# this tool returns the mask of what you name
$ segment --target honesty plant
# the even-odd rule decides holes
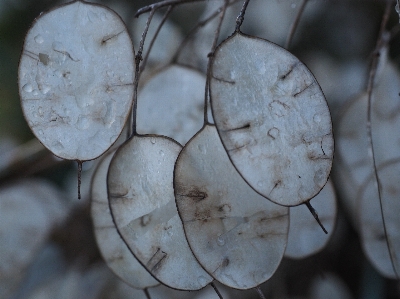
[[[136,54],[128,31],[120,17],[108,8],[83,1],[73,1],[40,15],[27,33],[19,67],[19,89],[24,115],[34,134],[55,156],[80,162],[97,158],[111,147],[126,126],[127,138],[115,151],[110,151],[98,165],[91,184],[91,211],[96,239],[105,262],[123,280],[133,287],[146,290],[160,283],[177,290],[198,290],[210,284],[217,291],[214,280],[234,289],[255,289],[263,296],[258,286],[273,276],[283,257],[304,258],[320,250],[327,244],[335,226],[337,205],[332,183],[328,179],[332,165],[334,144],[330,111],[321,88],[311,71],[289,51],[265,39],[243,33],[241,27],[249,0],[245,1],[229,36],[217,46],[222,25],[228,9],[237,14],[236,0],[220,1],[221,6],[189,33],[176,53],[165,53],[170,60],[161,68],[157,65],[143,76],[151,48],[161,28],[175,7],[189,1],[165,0],[140,9],[136,16],[150,12]],[[386,133],[397,126],[400,107],[392,95],[383,94],[390,82],[379,86],[374,76],[378,67],[376,62],[368,90],[348,105],[338,124],[339,172],[348,196],[354,198],[351,204],[366,254],[383,275],[399,279],[397,216],[399,208],[396,198],[399,193],[396,183],[400,175],[396,141],[389,142]],[[207,57],[191,57],[192,64],[205,63],[196,70],[187,66],[179,55],[190,39],[193,45],[212,40]],[[147,36],[153,15],[164,6],[168,8],[151,40]],[[195,33],[207,24],[214,28],[205,30],[207,36]],[[307,208],[325,231],[331,233],[323,236]],[[382,101],[372,101],[373,87],[377,87],[373,97],[382,96]],[[397,72],[390,68],[390,78],[399,78]],[[289,33],[288,46],[295,29]],[[310,205],[311,199],[320,214]],[[393,88],[398,94],[398,82]]]

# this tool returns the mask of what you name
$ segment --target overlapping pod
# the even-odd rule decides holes
[[[140,91],[138,96],[137,119],[136,123],[138,133],[147,133],[163,135],[172,138],[182,144],[184,144],[202,127],[204,112],[204,95],[205,75],[196,70],[178,65],[171,65],[158,72],[148,80]]]
[[[91,190],[91,213],[96,241],[102,255],[106,263],[118,277],[131,286],[138,289],[142,289],[158,285],[160,283],[153,278],[134,256],[121,238],[113,221],[109,207],[107,192],[107,174],[109,165],[115,151],[113,151],[105,156],[98,165],[93,176]]]
[[[371,175],[360,190],[360,196],[357,203],[358,209],[358,220],[359,228],[363,249],[366,255],[374,267],[384,276],[393,279],[400,279],[400,235],[399,228],[400,222],[399,218],[400,208],[400,203],[399,199],[400,191],[399,183],[400,173],[400,158],[389,160],[382,164],[377,170],[379,176],[380,188],[380,195],[378,192],[375,175],[372,172]]]
[[[210,275],[225,285],[239,289],[246,289],[253,288],[269,279],[274,273],[281,261],[286,247],[289,223],[288,208],[268,201],[252,189],[237,172],[230,161],[218,136],[215,126],[205,125],[185,146],[177,160],[174,172],[174,189],[177,206],[185,231],[186,237],[193,252],[197,259]]]
[[[75,1],[41,14],[35,21],[26,36],[19,66],[19,89],[23,111],[26,119],[34,134],[48,149],[61,158],[84,161],[93,159],[101,155],[114,143],[121,132],[132,104],[133,92],[134,54],[132,42],[123,21],[115,12],[105,7],[80,1]]]
[[[210,283],[212,279],[200,266],[193,255],[185,238],[182,224],[179,218],[175,202],[173,187],[173,172],[176,159],[182,148],[180,144],[169,138],[155,135],[136,135],[124,143],[116,152],[110,164],[107,181],[109,201],[113,218],[118,230],[125,242],[137,258],[150,273],[161,282],[172,288],[183,290],[198,290]]]
[[[251,187],[266,198],[281,205],[292,206],[306,202],[318,193],[327,181],[331,167],[333,155],[333,139],[330,113],[324,95],[316,80],[307,67],[288,51],[266,40],[245,35],[237,32],[220,44],[214,52],[211,76],[211,103],[214,120],[223,144],[234,166]]]

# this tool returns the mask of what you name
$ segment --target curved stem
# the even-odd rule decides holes
[[[227,8],[229,3],[229,0],[225,0],[223,8],[220,17],[219,23],[215,32],[215,34],[213,42],[211,49],[211,51],[208,56],[207,73],[207,75],[205,87],[205,97],[204,102],[205,100],[204,109],[204,124],[209,124],[208,115],[208,105],[210,97],[210,92],[209,88],[210,84],[211,70],[212,58],[214,54],[215,48],[216,48],[222,24],[225,14]]]
[[[215,282],[211,282],[210,284],[213,288],[217,294],[220,299],[223,299],[222,295],[219,291],[214,283]]]
[[[154,16],[155,10],[151,10],[144,30],[140,41],[139,49],[135,57],[135,72],[134,85],[133,102],[132,113],[131,111],[132,119],[132,129],[131,136],[135,135],[137,133],[136,130],[136,123],[137,103],[137,99],[138,85],[141,72],[140,67],[140,63],[143,59],[142,56],[144,44],[149,27],[153,16]]]
[[[291,27],[285,44],[285,48],[288,49],[293,38],[295,32],[297,28],[301,17],[307,4],[308,0],[303,0],[298,11],[295,19]]]
[[[146,13],[150,11],[155,11],[160,8],[167,6],[174,5],[184,4],[192,2],[197,2],[206,1],[204,0],[165,0],[157,3],[152,4],[144,7],[140,9],[136,12],[135,17],[139,17],[141,14]]]
[[[162,27],[170,14],[171,13],[174,6],[172,5],[170,6],[169,6],[166,12],[163,17],[163,18],[158,27],[149,45],[149,49],[147,51],[142,63],[140,70],[141,74],[143,72],[145,67],[147,63],[148,58],[155,41]]]
[[[375,48],[370,71],[367,89],[368,102],[367,115],[367,123],[366,128],[369,147],[369,153],[371,157],[373,164],[373,173],[376,180],[382,220],[385,237],[390,257],[393,270],[397,278],[399,278],[399,274],[396,269],[393,262],[394,257],[389,241],[387,234],[387,230],[386,223],[383,210],[382,199],[382,189],[375,158],[374,141],[373,143],[371,122],[372,116],[372,95],[375,79],[380,57],[380,53],[383,48],[387,45],[389,39],[384,37],[387,36],[386,32],[386,28],[392,8],[393,1],[388,0],[386,3],[386,8],[382,20],[378,37],[377,43]]]

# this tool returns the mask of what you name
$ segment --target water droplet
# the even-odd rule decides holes
[[[114,77],[114,72],[109,70],[107,71],[106,72],[107,76],[112,77]]]
[[[44,39],[42,35],[38,34],[39,35],[36,35],[34,39],[36,43],[41,44],[44,42]]]
[[[170,229],[167,230],[167,235],[170,236],[174,235],[173,234],[173,231]]]
[[[319,123],[321,122],[321,116],[319,114],[315,114],[313,118],[314,122]]]
[[[292,9],[295,9],[297,5],[295,4],[297,3],[292,3],[291,6]]]
[[[209,283],[209,279],[208,281],[207,278],[203,276],[199,276],[197,280],[198,280],[198,283],[202,286],[204,286],[208,284]]]
[[[38,113],[41,115],[43,115],[43,108],[40,106],[38,109]]]
[[[259,187],[263,187],[264,183],[264,182],[260,180],[259,182],[258,180],[257,186]]]
[[[165,155],[164,151],[160,150],[159,153],[160,156],[164,156]]]
[[[141,225],[143,226],[147,226],[150,222],[151,218],[148,214],[141,217]]]
[[[37,112],[33,112],[33,117],[35,118],[39,117],[38,116]]]
[[[43,94],[47,94],[50,90],[51,89],[50,86],[42,84],[44,85],[41,86],[41,90]]]
[[[201,153],[205,154],[207,152],[206,148],[203,144],[199,144],[201,145],[198,145],[198,148]]]
[[[42,129],[41,128],[38,132],[39,135],[43,135],[44,133]]]
[[[34,89],[32,93],[33,93],[34,96],[37,96],[39,93],[37,89]]]
[[[28,83],[29,84],[26,84],[22,87],[23,91],[28,92],[29,92],[29,93],[33,91],[33,89],[32,85]]]
[[[156,142],[156,138],[155,137],[151,137],[150,141],[151,141],[152,144],[155,144]]]
[[[224,241],[223,237],[219,236],[217,239],[217,244],[220,246],[224,246],[225,244],[225,239]]]

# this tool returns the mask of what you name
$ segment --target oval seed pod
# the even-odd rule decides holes
[[[191,252],[184,235],[182,224],[179,218],[174,198],[173,183],[173,171],[176,159],[182,147],[176,142],[166,137],[151,135],[136,135],[124,143],[116,152],[110,164],[107,181],[109,202],[113,218],[118,230],[126,243],[136,257],[153,276],[163,283],[172,288],[183,290],[196,290],[204,287],[212,281],[211,277],[202,269]]]
[[[318,212],[319,218],[326,229],[329,233],[327,234],[322,233],[320,228],[311,214],[308,208],[304,205],[295,206],[290,208],[290,224],[288,238],[288,242],[285,253],[285,257],[296,259],[302,259],[316,253],[325,247],[333,233],[336,221],[337,209],[336,197],[332,182],[329,179],[327,183],[323,188],[319,194],[314,197],[311,201]]]
[[[98,165],[93,176],[91,190],[91,213],[96,241],[103,257],[106,263],[115,274],[128,284],[133,287],[138,289],[142,289],[158,285],[160,283],[152,277],[148,272],[136,259],[120,236],[113,221],[109,207],[107,192],[107,174],[110,162],[115,151],[112,151],[105,156]]]
[[[74,1],[42,14],[36,19],[26,36],[19,66],[19,91],[24,115],[34,134],[48,149],[61,158],[83,161],[94,159],[106,151],[116,140],[123,128],[132,104],[133,94],[134,59],[133,45],[124,23],[115,12],[105,7],[80,1]]]
[[[193,69],[187,67],[176,65],[170,65],[157,73],[147,81],[141,90],[138,96],[137,119],[136,123],[138,133],[147,133],[163,135],[172,138],[182,144],[184,144],[203,126],[204,108],[204,95],[205,75]]]
[[[372,264],[382,276],[392,279],[400,279],[400,233],[399,229],[400,225],[400,203],[399,199],[400,191],[399,181],[400,175],[400,159],[398,158],[386,162],[377,169],[381,188],[381,201],[379,197],[375,175],[373,173],[360,190],[360,195],[358,199],[358,212],[359,228],[364,252]]]
[[[181,152],[177,160],[174,172],[174,189],[177,206],[184,228],[186,237],[195,256],[207,272],[220,282],[232,288],[243,289],[253,288],[269,279],[274,273],[281,261],[286,247],[289,222],[288,208],[276,204],[266,200],[251,188],[236,171],[229,159],[218,136],[215,126],[207,125],[189,141]]]
[[[306,202],[318,193],[327,181],[331,168],[333,153],[333,139],[330,113],[324,96],[316,80],[309,70],[294,56],[284,49],[266,40],[248,36],[237,32],[219,45],[215,51],[212,65],[211,86],[211,102],[213,117],[223,144],[234,166],[251,187],[265,197],[281,205],[292,206]]]

